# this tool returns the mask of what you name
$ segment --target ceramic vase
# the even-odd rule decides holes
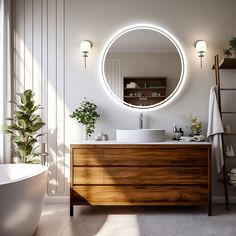
[[[87,141],[88,139],[87,129],[87,125],[83,125],[82,128],[82,137],[83,141]]]

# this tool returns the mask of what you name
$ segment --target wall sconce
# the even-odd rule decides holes
[[[89,54],[92,47],[92,42],[88,40],[85,40],[81,42],[80,47],[81,52],[83,55],[85,62],[84,67],[85,65],[85,70],[86,68],[86,58],[88,57],[88,53]]]
[[[195,46],[196,48],[196,53],[197,51],[199,58],[200,56],[200,65],[202,69],[202,58],[203,58],[206,51],[206,42],[202,40],[200,40],[196,42]]]

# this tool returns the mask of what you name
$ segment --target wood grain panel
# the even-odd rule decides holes
[[[104,184],[110,184],[114,185],[119,184],[155,184],[159,185],[178,184],[195,184],[193,185],[206,184],[207,186],[208,180],[208,173],[207,168],[199,167],[145,167],[147,168],[139,167],[104,167]]]
[[[74,177],[74,184],[103,184],[103,168],[91,167],[74,167],[74,173],[73,171]]]
[[[158,165],[169,166],[173,165],[180,166],[207,166],[207,162],[208,162],[207,158],[208,150],[207,148],[203,149],[194,148],[186,149],[188,148],[180,149],[174,148],[170,151],[169,147],[168,149],[138,149],[140,148],[135,149],[129,148],[131,149],[104,149],[104,157],[103,164],[113,166],[117,165],[124,166],[143,166]]]
[[[203,204],[207,202],[208,192],[206,188],[200,186],[190,187],[183,187],[179,186],[177,187],[165,186],[161,187],[153,186],[111,186],[74,186],[74,202],[81,203],[93,205],[156,205],[161,205],[162,202],[165,205],[176,203],[183,203],[183,205],[187,203],[194,203]]]
[[[79,149],[75,148],[74,150],[73,148],[73,163],[74,165],[83,166],[101,166],[103,162],[103,150],[85,149]]]
[[[158,205],[208,205],[208,214],[211,215],[211,184],[210,180],[211,172],[211,154],[210,144],[204,144],[193,145],[179,144],[173,145],[168,144],[158,145],[151,144],[145,145],[123,144],[117,145],[111,144],[107,145],[103,144],[99,145],[95,144],[91,144],[71,145],[71,184],[70,215],[73,216],[73,205]]]

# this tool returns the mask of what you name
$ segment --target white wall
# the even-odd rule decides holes
[[[68,193],[68,179],[69,147],[70,143],[76,143],[79,139],[80,126],[68,116],[85,97],[94,101],[98,106],[101,118],[97,125],[96,133],[101,129],[108,134],[111,139],[115,137],[115,128],[138,128],[138,113],[124,109],[112,101],[105,92],[101,83],[99,61],[103,47],[110,36],[125,26],[137,23],[149,23],[158,25],[166,29],[176,36],[181,43],[187,56],[188,68],[187,83],[184,90],[175,102],[160,110],[147,113],[144,116],[146,127],[153,128],[161,127],[166,129],[167,134],[171,134],[174,121],[179,126],[183,126],[183,122],[179,116],[183,114],[195,114],[203,123],[205,132],[207,123],[208,103],[208,96],[210,88],[214,83],[214,73],[211,69],[213,62],[213,56],[217,53],[221,54],[222,49],[227,46],[227,40],[236,35],[235,27],[236,17],[235,11],[236,7],[236,1],[232,0],[223,1],[219,0],[146,0],[85,0],[43,0],[39,1],[25,0],[16,0],[15,26],[18,37],[15,42],[16,50],[16,78],[17,90],[27,86],[32,87],[37,94],[37,98],[47,109],[41,113],[48,124],[48,136],[44,137],[50,148],[50,176],[49,193],[59,195]],[[87,61],[87,69],[85,70],[79,47],[80,41],[86,39],[93,41],[93,47]],[[195,52],[194,41],[204,39],[208,44],[207,53],[203,60],[203,68],[200,70],[200,62]],[[223,185],[213,181],[215,195],[222,194]],[[66,178],[64,178],[64,169]]]

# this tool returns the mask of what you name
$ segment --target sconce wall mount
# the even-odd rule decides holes
[[[88,56],[91,50],[92,46],[92,42],[88,40],[85,40],[81,42],[80,47],[81,52],[84,58],[84,60],[85,64],[84,65],[86,70],[86,59]]]
[[[204,56],[206,52],[206,48],[207,46],[205,41],[203,40],[199,40],[195,43],[196,51],[197,52],[199,57],[200,57],[200,65],[202,69],[202,59]]]

